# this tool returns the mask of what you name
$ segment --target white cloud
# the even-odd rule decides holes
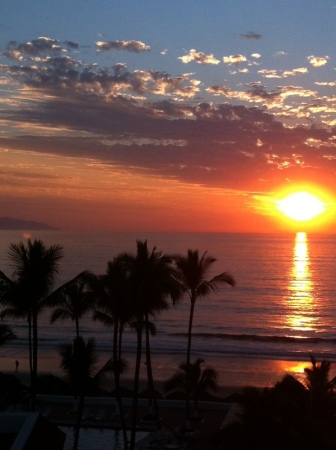
[[[307,59],[312,66],[315,67],[320,67],[326,64],[329,58],[329,56],[319,57],[312,55],[310,56],[308,56]]]
[[[262,69],[257,72],[263,76],[263,77],[268,78],[281,78],[281,77],[277,72],[275,69],[270,70],[268,69]]]
[[[228,65],[232,65],[234,64],[238,65],[242,63],[243,62],[247,61],[247,59],[244,55],[238,54],[234,55],[226,56],[223,57],[223,62]]]
[[[186,64],[193,61],[197,62],[199,64],[211,64],[216,65],[220,63],[220,61],[219,60],[215,58],[213,54],[206,55],[206,54],[202,52],[198,52],[194,49],[191,49],[187,55],[180,57],[178,57],[182,62]]]
[[[319,86],[330,86],[335,87],[336,85],[336,81],[332,81],[334,82],[315,82],[314,84],[318,85]]]
[[[292,76],[296,76],[301,74],[305,74],[308,73],[308,69],[303,67],[302,68],[298,68],[291,70],[287,70],[283,72],[282,76],[285,77]]]
[[[99,50],[104,51],[117,50],[121,51],[123,50],[137,53],[141,52],[148,51],[152,48],[151,47],[145,44],[140,41],[130,40],[132,41],[100,41],[96,42],[96,46],[97,46]]]

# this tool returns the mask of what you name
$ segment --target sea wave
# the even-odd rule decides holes
[[[241,334],[219,333],[193,333],[193,338],[211,339],[232,340],[240,341],[263,342],[270,342],[291,343],[295,344],[300,343],[312,344],[325,343],[336,343],[336,338],[316,337],[287,336],[271,335]],[[187,333],[171,333],[172,336],[181,337],[187,337]]]

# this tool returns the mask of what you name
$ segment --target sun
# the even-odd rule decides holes
[[[300,222],[304,222],[309,221],[313,219],[321,214],[325,211],[326,207],[325,203],[318,198],[314,195],[304,191],[300,191],[291,194],[276,202],[277,209],[281,212],[287,217],[293,220]]]

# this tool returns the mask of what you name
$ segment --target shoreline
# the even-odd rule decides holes
[[[290,374],[300,381],[304,380],[304,368],[309,367],[311,363],[308,354],[306,360],[292,360],[269,358],[259,358],[249,355],[224,355],[218,358],[211,355],[202,355],[194,351],[193,359],[200,357],[205,359],[205,365],[214,368],[218,374],[218,386],[232,386],[237,387],[254,386],[259,388],[272,387],[286,375]],[[155,383],[161,384],[176,373],[179,363],[184,359],[184,354],[173,354],[168,352],[164,354],[155,354],[153,358],[153,372]],[[0,372],[15,374],[15,361],[19,360],[19,373],[29,373],[29,362],[26,348],[10,348],[2,348],[0,354]],[[48,349],[41,349],[39,353],[38,366],[38,374],[44,374],[49,373],[60,378],[64,378],[64,373],[60,366],[60,359],[57,353]],[[122,377],[129,384],[129,379],[133,379],[134,369],[134,359],[132,354],[126,354],[128,367]],[[97,371],[108,359],[111,355],[105,351],[99,353],[99,360],[97,364]],[[140,377],[145,380],[147,376],[144,361],[142,361]]]
[[[209,394],[215,398],[211,400],[210,396],[208,402],[214,401],[213,402],[221,401],[230,396],[240,391],[245,386],[233,385],[219,385],[217,391],[210,391]],[[29,386],[30,384],[30,371],[18,371],[18,372],[7,370],[0,370],[0,373],[7,375],[12,375],[19,379],[22,384]],[[164,391],[164,381],[160,380],[154,380],[155,390],[159,392],[162,396],[162,400],[165,400],[166,395]],[[114,388],[114,381],[112,376],[104,382],[102,389],[106,391],[109,394]],[[133,390],[133,379],[129,377],[121,378],[121,386],[127,389]],[[146,378],[140,378],[139,391],[140,394],[146,390],[148,386]],[[59,374],[55,374],[49,371],[40,371],[37,376],[48,375],[52,375],[63,380],[64,376]]]
[[[218,384],[222,389],[222,386],[229,387],[233,389],[240,388],[247,386],[254,386],[259,388],[268,387],[272,387],[286,375],[291,374],[301,382],[305,377],[304,368],[309,367],[311,364],[307,356],[307,361],[295,361],[259,359],[257,361],[254,357],[226,356],[222,358],[217,359],[210,357],[206,357],[205,366],[212,366],[218,373]],[[178,365],[176,355],[171,355],[162,355],[153,362],[153,371],[155,384],[162,384],[176,372]],[[9,354],[7,353],[0,356],[0,372],[8,373],[15,376],[15,361],[19,360],[19,375],[28,377],[29,373],[29,366],[28,357],[24,354],[13,353]],[[41,352],[38,361],[38,374],[50,374],[64,379],[64,373],[60,366],[60,359],[53,353]],[[130,357],[129,361],[128,369],[122,376],[123,383],[129,384],[133,378],[134,368],[132,359]],[[141,370],[140,379],[147,380],[146,367],[143,363]],[[100,357],[96,368],[99,369],[107,359],[107,354]]]

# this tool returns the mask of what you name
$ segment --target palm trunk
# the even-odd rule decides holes
[[[37,379],[37,357],[38,339],[37,318],[37,314],[33,314],[33,338],[32,367],[32,377],[31,382],[32,380],[31,387],[31,410],[34,411],[36,410],[36,401]]]
[[[77,317],[76,317],[75,321],[76,331],[76,336],[78,339],[79,335],[79,321]]]
[[[194,294],[192,294],[191,299],[191,303],[189,319],[188,334],[187,356],[186,367],[186,416],[187,426],[189,426],[190,420],[190,370],[191,350],[192,328],[193,323],[193,319],[195,304],[196,299]]]
[[[161,427],[160,416],[158,407],[158,403],[155,394],[154,383],[152,367],[151,359],[150,340],[150,336],[148,324],[149,318],[146,312],[146,360],[147,376],[148,382],[149,404],[150,415],[154,406],[154,412],[157,422],[157,428],[160,429]]]
[[[78,450],[79,436],[81,426],[82,418],[84,407],[84,402],[85,398],[84,395],[81,394],[79,397],[79,403],[77,419],[76,425],[74,429],[74,439],[73,450]]]
[[[135,372],[134,385],[133,403],[132,408],[132,420],[131,433],[130,450],[135,450],[135,444],[137,421],[137,416],[139,388],[140,370],[141,363],[142,345],[142,318],[138,320],[137,329],[137,351]]]
[[[32,352],[32,324],[31,317],[30,314],[27,320],[28,322],[28,336],[29,354],[29,359],[30,377],[30,381],[31,387],[32,389],[33,381],[33,371]]]
[[[120,377],[121,369],[120,365],[121,363],[121,359],[118,350],[119,323],[116,319],[114,325],[113,351],[114,369],[114,373],[116,393],[116,398],[118,405],[121,417],[121,422],[123,434],[124,445],[124,449],[127,450],[127,445],[128,441],[127,437],[125,417],[120,388]]]
[[[122,361],[121,360],[122,352],[122,336],[124,328],[124,324],[119,322],[118,339],[118,356],[117,354],[118,360]]]

